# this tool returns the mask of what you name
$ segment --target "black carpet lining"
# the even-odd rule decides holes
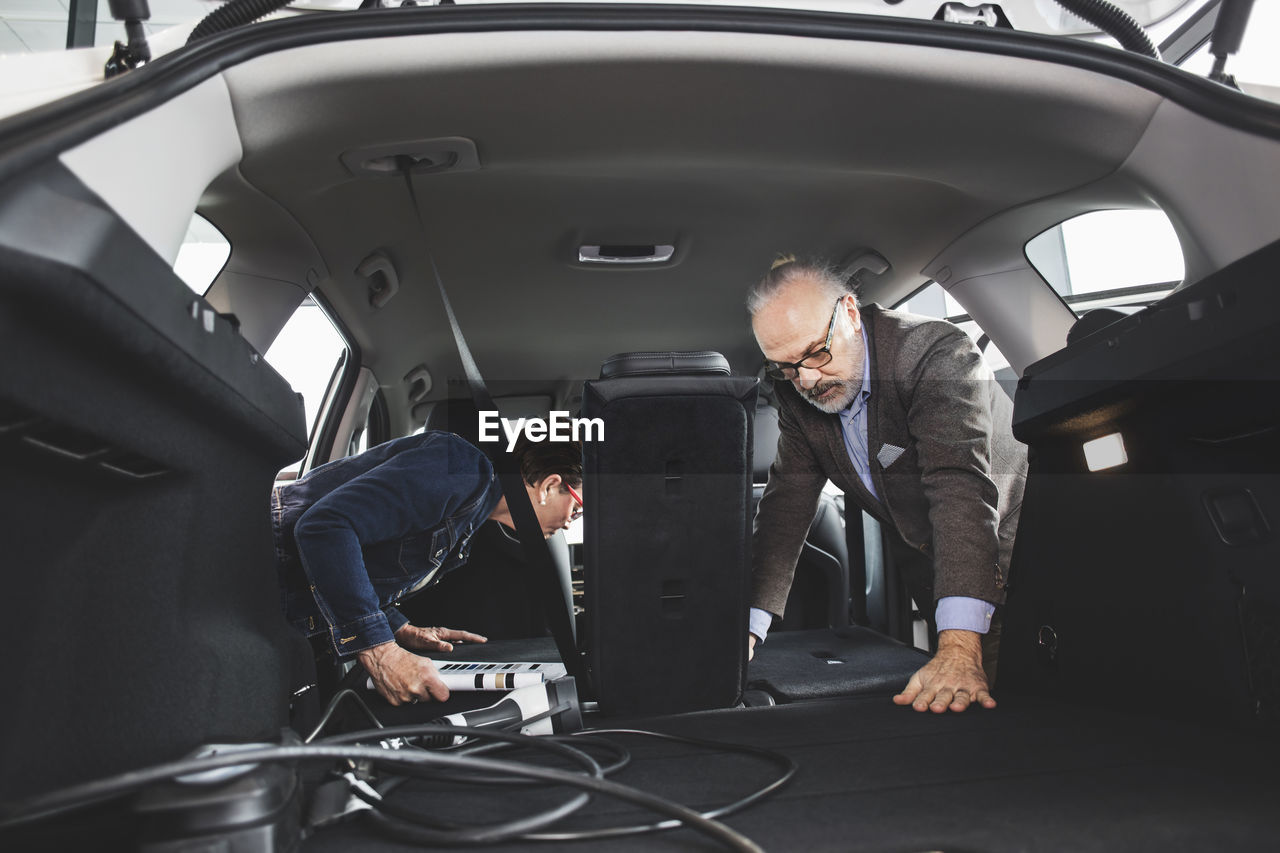
[[[1272,844],[1280,825],[1273,803],[1280,801],[1275,745],[1204,727],[1016,697],[1001,697],[997,710],[972,710],[962,715],[917,714],[879,695],[798,703],[778,707],[717,711],[645,720],[594,720],[595,725],[631,725],[695,737],[751,744],[781,751],[799,761],[801,771],[786,790],[727,822],[770,850],[1029,850],[1254,849]],[[735,755],[626,738],[636,760],[615,779],[695,805],[706,806],[738,797],[770,776],[771,768]],[[460,793],[457,785],[414,782],[401,793],[402,801],[465,821],[493,817],[498,802],[512,815],[530,804],[557,802],[554,792],[539,790],[531,801],[525,789],[505,789],[498,794]],[[691,832],[681,832],[585,845],[581,849],[623,851],[718,849]],[[304,846],[306,851],[402,849],[353,824],[321,832]],[[600,798],[567,825],[585,827],[647,819],[643,812]],[[550,849],[513,843],[493,850]]]

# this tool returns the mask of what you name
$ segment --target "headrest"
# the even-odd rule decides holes
[[[425,418],[425,429],[452,432],[464,438],[473,444],[478,444],[479,427],[478,410],[474,402],[468,398],[447,398],[431,403]],[[549,395],[500,396],[493,401],[500,415],[507,418],[546,418],[551,410],[552,399]]]
[[[478,409],[471,399],[448,398],[435,402],[426,417],[425,429],[451,432],[461,436],[473,444],[478,444]]]
[[[605,360],[601,368],[600,379],[608,379],[629,376],[658,375],[682,375],[699,374],[730,375],[729,364],[722,354],[712,351],[694,351],[690,352],[635,352],[616,354]]]
[[[767,481],[769,469],[776,456],[780,432],[778,410],[761,400],[755,411],[753,461],[753,483],[763,483]]]
[[[1067,332],[1067,344],[1069,345],[1110,325],[1136,312],[1138,308],[1102,307],[1091,310],[1080,316]]]

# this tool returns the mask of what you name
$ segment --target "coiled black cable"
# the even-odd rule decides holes
[[[1122,9],[1107,0],[1055,0],[1059,5],[1098,28],[1118,41],[1125,50],[1142,54],[1160,61],[1161,57],[1158,49],[1144,28],[1130,15]]]
[[[392,767],[431,767],[448,772],[478,772],[525,777],[579,788],[585,791],[599,793],[651,809],[743,853],[764,853],[754,842],[726,826],[668,799],[601,778],[566,771],[481,757],[456,755],[446,752],[419,750],[389,750],[378,747],[318,744],[246,750],[166,763],[40,795],[0,809],[0,830],[19,826],[109,800],[171,778],[227,767],[251,764],[347,759],[361,760]],[[479,738],[540,740],[486,729],[423,726],[426,734],[444,730]],[[372,731],[372,736],[393,736],[390,729]]]
[[[704,748],[749,755],[771,762],[782,768],[783,772],[771,781],[743,797],[700,814],[705,819],[715,820],[736,813],[768,796],[789,782],[798,770],[796,762],[788,756],[758,747],[692,738],[638,729],[598,729],[557,736],[545,734],[534,739],[541,741],[558,741],[565,744],[606,735],[623,735],[649,737]],[[404,781],[401,777],[380,788],[378,798],[356,788],[352,793],[381,813],[374,821],[379,828],[406,842],[424,844],[471,843],[466,834],[471,830],[462,824],[436,819],[386,799]],[[528,831],[504,837],[500,840],[559,842],[608,839],[654,833],[679,828],[683,821],[675,819],[652,823],[629,825],[591,830],[550,832]],[[356,732],[327,739],[325,743],[352,742],[373,737],[415,737],[422,727],[409,725],[368,732]],[[451,774],[450,781],[490,782],[492,778],[469,780]],[[599,744],[619,748],[601,740]],[[505,748],[506,742],[492,746]]]
[[[738,800],[701,813],[706,818],[716,820],[741,811],[768,796],[788,783],[798,771],[799,765],[791,758],[780,753],[754,746],[699,739],[639,729],[599,729],[575,733],[568,737],[575,739],[598,735],[629,735],[649,737],[710,749],[716,749],[754,756],[779,765],[784,771],[772,781]],[[679,821],[669,820],[651,824],[605,828],[597,830],[572,832],[549,832],[529,834],[531,840],[559,841],[596,840],[646,834],[673,829],[679,825]]]
[[[427,822],[415,823],[407,832],[404,825],[411,823],[383,802],[384,792],[374,796],[354,786],[351,791],[374,808],[369,819],[380,830],[399,839],[432,846],[459,845],[473,846],[497,843],[528,834],[558,821],[578,810],[590,800],[589,794],[583,791],[557,806],[505,821],[487,821],[482,827],[436,828]],[[584,778],[605,779],[600,765],[586,753],[554,740],[489,729],[472,729],[485,732],[484,737],[508,745],[533,748],[558,755],[580,765],[590,775]],[[435,724],[404,726],[339,736],[323,741],[327,744],[358,743],[357,734],[382,738],[397,737],[432,737],[443,735],[450,739],[464,728]],[[467,774],[451,774],[449,780],[467,781]],[[388,750],[388,754],[393,755],[403,750]],[[487,783],[493,776],[485,774]]]
[[[380,729],[385,727],[355,690],[345,689],[340,691],[330,700],[321,717],[313,729],[303,742],[310,743],[315,740],[331,720],[342,700],[347,699],[356,704],[375,727]]]
[[[291,0],[232,0],[212,12],[199,22],[186,41],[188,45],[217,33],[250,23],[287,5]]]
[[[581,744],[577,744],[574,748],[582,749],[586,747],[599,748],[612,755],[613,760],[609,763],[601,765],[602,773],[607,776],[619,771],[631,762],[631,753],[625,747],[607,740],[600,740]],[[505,743],[487,743],[485,744],[467,744],[453,748],[458,754],[477,755],[512,748]],[[504,780],[493,779],[493,783],[507,783],[519,785],[530,785],[530,781],[518,779]],[[547,737],[560,740],[561,743],[569,743],[570,735],[539,735],[540,738]]]
[[[604,776],[624,768],[632,759],[629,750],[600,736],[615,735],[650,737],[699,747],[755,756],[782,767],[782,774],[746,796],[700,814],[710,820],[734,814],[763,799],[786,784],[799,769],[794,760],[779,753],[753,746],[698,739],[638,729],[593,729],[566,735],[542,735],[535,738],[493,737],[484,743],[471,742],[450,749],[457,755],[475,755],[518,747],[530,741],[589,744],[613,753],[615,760],[599,769]],[[387,798],[412,777],[437,778],[430,768],[401,767],[397,775],[378,783],[376,797],[356,788],[351,793],[373,807],[378,814],[370,819],[378,829],[404,842],[430,845],[482,843],[470,837],[471,828],[398,805]],[[519,824],[510,822],[504,826],[504,833],[491,834],[485,844],[501,840],[549,841],[558,842],[606,839],[646,834],[679,828],[679,819],[658,822],[579,831],[537,832],[532,829],[515,831]],[[424,734],[441,731],[439,724],[408,725],[386,728],[361,704],[378,729],[351,732],[325,738],[322,743],[335,745],[374,740],[405,739],[410,743],[421,740]],[[450,782],[481,785],[528,785],[530,780],[481,774],[450,774]],[[557,706],[527,720],[514,722],[505,728],[513,730],[564,710]],[[322,721],[307,741],[313,740],[342,698],[340,693],[331,700]],[[440,742],[448,742],[456,732],[446,728],[447,736],[434,735]]]
[[[632,729],[604,729],[533,737],[493,728],[470,728],[433,723],[385,728],[356,694],[334,696],[307,741],[315,740],[344,698],[353,698],[377,728],[329,737],[318,743],[296,747],[266,747],[173,762],[43,795],[0,809],[0,829],[23,825],[121,796],[157,782],[218,767],[337,758],[356,759],[396,771],[372,788],[352,785],[351,793],[372,807],[365,815],[374,828],[400,840],[423,845],[474,846],[512,840],[551,841],[598,840],[656,832],[685,826],[707,834],[742,852],[760,850],[750,841],[716,820],[745,808],[786,784],[799,769],[791,758],[760,748]],[[723,806],[701,813],[646,792],[607,781],[604,777],[630,763],[630,751],[600,735],[636,735],[759,757],[783,767],[783,774],[748,795]],[[386,800],[394,790],[414,776],[440,781],[488,785],[557,782],[581,789],[578,794],[557,805],[499,823],[488,821],[482,826],[467,826],[445,821]],[[540,831],[584,807],[592,790],[669,815],[669,819],[653,823],[580,831]],[[481,753],[526,746],[578,764],[586,775],[551,768],[480,758]],[[460,734],[472,738],[464,745],[440,751],[426,751],[412,741],[424,738],[446,741]],[[612,753],[615,759],[604,767],[582,749],[589,746]],[[559,705],[533,718],[512,724],[512,729],[564,711]],[[360,741],[377,740],[379,747],[359,746]]]

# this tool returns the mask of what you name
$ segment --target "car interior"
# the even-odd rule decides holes
[[[544,836],[448,834],[559,805],[564,790],[420,769],[385,802],[437,816],[434,830],[359,813],[313,820],[331,768],[299,759],[249,783],[173,783],[24,821],[35,797],[181,759],[210,744],[300,744],[329,700],[308,643],[282,618],[268,513],[272,485],[393,438],[444,429],[479,445],[471,359],[503,416],[600,418],[606,438],[584,444],[586,509],[576,538],[550,537],[543,555],[495,521],[476,535],[469,564],[400,607],[413,623],[475,630],[491,638],[432,660],[563,662],[575,679],[588,729],[647,729],[685,742],[622,734],[632,761],[612,778],[712,815],[765,850],[1255,849],[1275,843],[1280,717],[1280,345],[1279,235],[1280,107],[1117,48],[998,28],[791,10],[561,5],[376,9],[269,21],[228,30],[85,91],[0,121],[0,434],[6,534],[4,629],[12,654],[0,725],[0,838],[7,849],[389,850],[498,841],[504,851],[572,842],[604,850],[755,849],[681,827],[614,837],[608,828],[670,818],[604,793]],[[922,715],[889,700],[928,658],[930,640],[897,572],[891,531],[837,492],[824,493],[801,555],[786,612],[748,662],[745,639],[752,520],[778,444],[778,412],[745,306],[745,291],[784,253],[834,262],[862,303],[911,310],[940,287],[1014,399],[1014,435],[1029,447],[1030,468],[1012,565],[994,710]],[[1161,212],[1180,247],[1182,278],[1096,308],[1055,288],[1027,245],[1075,218],[1103,211]],[[321,311],[339,333],[342,352],[321,393],[304,400],[265,356],[300,311]],[[368,706],[324,718],[330,734],[421,723],[493,702],[492,694],[394,708],[368,690],[360,668],[330,674]],[[195,292],[173,270],[193,215],[214,226],[230,247],[225,264]],[[775,770],[724,742],[786,757],[787,783],[721,819],[713,810],[768,782]],[[1097,464],[1094,441],[1121,454]]]

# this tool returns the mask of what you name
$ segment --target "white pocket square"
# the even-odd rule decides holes
[[[886,443],[882,445],[877,455],[877,459],[883,469],[889,467],[905,452],[905,448]]]

